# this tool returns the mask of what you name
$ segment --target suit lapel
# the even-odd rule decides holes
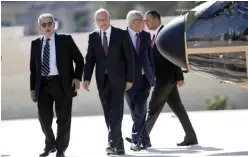
[[[158,31],[158,32],[155,39],[155,41],[159,33],[163,28],[165,26],[162,25]],[[153,48],[156,48],[156,44],[154,40],[154,43]]]
[[[144,48],[145,44],[144,46],[145,41],[143,40],[147,40],[142,36],[144,35],[143,32],[144,31],[140,32],[140,54],[144,53],[144,49],[145,47]]]
[[[161,30],[162,30],[164,26],[162,25],[158,31],[157,35],[156,36],[157,39],[157,36]]]
[[[101,31],[100,29],[97,34],[97,41],[100,46],[100,48],[104,56],[104,49],[102,44]]]
[[[113,47],[113,43],[115,36],[115,26],[114,28],[111,24],[111,30],[109,42],[108,51],[108,56],[111,51],[112,45]]]
[[[62,43],[61,42],[59,37],[56,32],[54,36],[55,42],[55,47],[56,59],[57,67],[59,67],[60,61],[60,57],[61,59],[60,54],[61,50],[60,47],[61,49],[60,45],[64,44]]]
[[[136,49],[132,41],[132,39],[129,33],[128,28],[127,26],[126,32],[128,36],[129,42],[132,46],[132,47],[136,53]]]
[[[37,54],[36,58],[37,56],[38,66],[39,64],[41,68],[42,65],[42,61],[41,60],[42,56],[42,52],[43,38],[45,37],[40,37],[37,44],[36,49]]]

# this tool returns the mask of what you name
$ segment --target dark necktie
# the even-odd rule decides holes
[[[107,56],[108,52],[108,42],[106,34],[106,32],[103,32],[103,47],[105,52],[105,56]]]
[[[136,33],[136,48],[135,46],[137,55],[139,55],[140,51],[140,38],[139,33]]]
[[[50,48],[49,43],[50,39],[46,39],[46,42],[43,53],[43,61],[42,68],[42,72],[44,76],[48,76],[48,75],[50,72],[49,59],[50,61]]]
[[[152,48],[153,47],[155,40],[155,34],[153,34],[151,44]]]

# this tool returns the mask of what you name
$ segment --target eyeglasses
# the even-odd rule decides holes
[[[51,27],[53,23],[54,22],[49,22],[40,24],[44,29],[46,26]]]

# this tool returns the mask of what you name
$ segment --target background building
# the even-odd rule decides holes
[[[162,16],[172,16],[177,15],[181,13],[180,9],[189,9],[195,6],[195,2],[177,2],[173,1],[169,2],[163,2],[145,1],[141,2],[137,1],[100,1],[96,2],[92,1],[32,1],[6,1],[1,3],[2,7],[1,16],[1,26],[24,26],[24,35],[34,35],[39,34],[39,29],[37,21],[38,16],[42,13],[48,12],[54,14],[59,32],[67,33],[78,32],[87,32],[91,31],[95,29],[93,13],[99,8],[106,8],[109,12],[112,19],[125,19],[128,11],[134,9],[140,10],[143,13],[151,9],[159,11]]]
[[[25,35],[34,35],[39,33],[39,29],[37,19],[40,14],[48,12],[54,14],[56,22],[56,26],[59,31],[64,33],[79,32],[86,32],[92,30],[92,23],[91,19],[92,13],[92,5],[94,4],[86,1],[63,2],[55,1],[30,1],[28,2],[11,1],[7,2],[2,2],[2,9],[1,26],[24,26],[24,31]]]

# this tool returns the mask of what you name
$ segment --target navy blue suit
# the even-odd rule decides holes
[[[130,89],[125,92],[125,97],[130,109],[132,118],[134,122],[132,130],[132,143],[145,145],[149,143],[150,143],[150,141],[149,136],[145,138],[141,138],[145,140],[141,141],[140,140],[140,136],[142,131],[147,131],[146,122],[145,124],[147,109],[147,99],[149,96],[151,86],[155,86],[155,80],[153,55],[151,49],[151,39],[150,34],[144,31],[143,31],[139,33],[140,39],[140,46],[139,53],[135,53],[137,52],[134,45],[133,46],[132,40],[130,35],[129,33],[130,44],[133,48],[134,55],[135,67],[134,82],[132,88]],[[128,32],[129,27],[126,31]]]
[[[129,43],[128,36],[125,31],[115,27],[111,26],[111,30],[108,48],[107,56],[105,56],[105,51],[102,45],[101,31],[99,30],[93,32],[89,35],[89,39],[88,50],[86,57],[86,63],[84,69],[84,81],[90,81],[93,73],[94,66],[96,65],[95,75],[101,103],[103,108],[105,119],[106,124],[109,131],[108,142],[110,147],[117,148],[117,150],[124,149],[123,139],[122,138],[121,125],[123,117],[124,91],[125,93],[126,82],[133,82],[134,74],[134,59],[133,55],[132,50]]]

